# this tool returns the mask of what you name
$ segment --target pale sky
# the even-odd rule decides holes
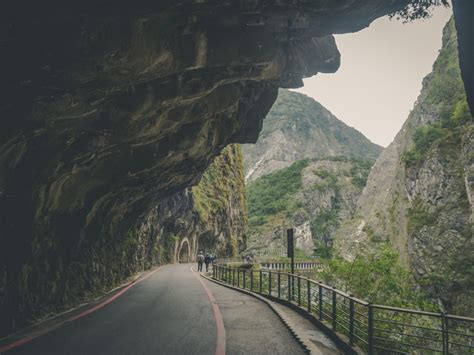
[[[375,143],[386,146],[391,142],[408,116],[420,92],[422,79],[429,73],[441,47],[442,30],[452,13],[452,8],[439,7],[434,12],[433,17],[407,24],[394,20],[390,21],[387,17],[376,20],[368,28],[353,34],[337,35],[336,39],[341,55],[341,67],[336,74],[321,74],[304,80],[304,87],[296,90],[314,98],[341,120],[360,131]]]

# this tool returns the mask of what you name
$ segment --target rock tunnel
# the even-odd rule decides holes
[[[0,335],[8,334],[40,316],[78,303],[94,293],[110,289],[138,271],[171,261],[173,256],[168,253],[174,246],[167,224],[189,200],[186,189],[197,183],[215,156],[228,144],[256,142],[262,121],[276,98],[278,87],[295,88],[302,85],[302,78],[321,73],[336,72],[341,59],[332,34],[354,32],[367,26],[375,19],[405,6],[409,0],[267,1],[248,0],[202,1],[54,1],[32,2],[18,1],[0,14],[1,92],[0,171]],[[471,0],[453,0],[458,27],[462,69],[471,107],[474,103],[473,49],[472,45],[474,5]],[[180,261],[196,252],[196,244],[182,240],[177,257]]]

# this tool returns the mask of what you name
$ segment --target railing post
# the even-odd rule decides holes
[[[449,337],[448,324],[448,320],[444,312],[442,312],[441,320],[442,322],[442,330],[443,350],[443,355],[445,355],[449,354]]]
[[[240,270],[238,267],[237,272],[237,287],[240,287]]]
[[[262,271],[260,268],[259,273],[259,292],[262,293]]]
[[[368,307],[368,355],[372,355],[374,354],[373,349],[373,323],[374,319],[373,314],[373,308],[371,304],[369,302]]]
[[[247,270],[244,269],[243,272],[243,289],[246,289],[246,274]]]
[[[294,301],[295,299],[295,287],[294,276],[292,273],[291,278],[291,300]]]
[[[307,279],[307,309],[310,314],[311,312],[311,284],[309,279]]]
[[[232,271],[232,285],[236,286],[235,285],[235,276],[236,272],[235,267]]]
[[[353,299],[351,298],[349,300],[349,343],[352,347],[354,344],[354,321],[355,307],[355,303]],[[353,296],[351,293],[350,296],[350,297],[354,297]]]
[[[272,282],[271,282],[272,280],[271,271],[268,272],[269,280],[269,284],[268,284],[269,286],[268,293],[271,297]]]
[[[251,273],[250,274],[250,289],[253,293],[253,289],[254,287],[253,288],[254,280],[254,274],[253,269],[250,269]]]
[[[298,306],[301,306],[301,279],[298,275],[297,279],[298,295]]]
[[[290,274],[287,274],[288,282],[288,300],[291,301],[291,278]]]
[[[335,287],[333,287],[332,292],[332,328],[335,332],[336,329],[337,323],[337,311],[336,296]]]
[[[321,284],[319,282],[318,286],[319,294],[318,293],[319,313],[319,319],[322,320],[323,318],[323,308],[322,310],[323,304],[323,297],[322,293],[323,289]]]
[[[281,296],[281,275],[279,270],[277,276],[278,292],[278,298],[282,297]]]

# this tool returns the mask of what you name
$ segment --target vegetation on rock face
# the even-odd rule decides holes
[[[249,216],[249,227],[256,227],[267,223],[269,215],[275,215],[283,212],[285,216],[290,217],[295,211],[298,206],[292,199],[293,195],[301,188],[301,172],[308,164],[308,160],[304,160],[294,163],[289,167],[264,176],[247,186],[247,196]]]
[[[387,244],[383,243],[374,250],[370,250],[365,253],[358,254],[352,260],[348,260],[338,257],[326,260],[322,271],[316,272],[316,279],[321,280],[328,284],[336,286],[344,291],[352,293],[357,297],[373,303],[402,307],[423,309],[426,310],[437,310],[438,306],[425,300],[426,296],[416,291],[415,283],[413,278],[409,271],[404,268],[400,263],[398,254]]]
[[[203,175],[198,185],[192,187],[193,205],[199,218],[203,234],[199,242],[200,247],[223,256],[234,256],[244,248],[244,241],[247,225],[247,212],[244,177],[243,172],[243,159],[240,146],[235,144],[227,147],[222,151],[221,155],[216,158]],[[220,234],[225,235],[224,240],[218,238]]]
[[[433,71],[426,81],[424,89],[426,96],[420,104],[427,110],[436,112],[437,119],[433,122],[419,127],[414,131],[412,148],[402,154],[402,159],[405,163],[407,178],[407,185],[420,185],[420,176],[426,176],[426,171],[431,171],[443,180],[437,188],[442,191],[430,192],[441,197],[433,197],[420,192],[420,187],[408,189],[412,196],[412,202],[407,212],[408,222],[407,228],[410,240],[414,240],[413,262],[417,267],[417,281],[434,296],[440,297],[447,308],[455,312],[466,314],[474,303],[466,301],[474,295],[474,279],[472,271],[474,267],[474,259],[466,263],[466,255],[474,256],[472,213],[472,207],[467,194],[466,174],[473,159],[465,156],[471,144],[473,125],[472,116],[468,108],[463,83],[461,79],[457,53],[457,42],[454,21],[450,21],[445,29],[443,37],[443,47],[433,67]],[[425,246],[428,240],[433,244],[430,249]],[[433,177],[428,180],[432,185]]]
[[[407,291],[414,292],[420,288],[428,301],[432,300],[442,305],[446,312],[462,315],[473,316],[474,302],[474,265],[473,212],[472,199],[473,187],[472,180],[474,129],[472,117],[469,111],[459,69],[456,33],[454,21],[450,20],[443,32],[443,45],[432,71],[423,81],[423,87],[416,104],[403,127],[389,147],[382,153],[372,169],[364,193],[360,199],[356,217],[344,224],[336,234],[335,246],[336,252],[349,260],[362,253],[370,253],[388,242],[399,253],[401,263],[415,282]]]
[[[238,193],[239,201],[239,206],[235,206],[246,212],[244,183],[243,178],[243,160],[241,151],[239,145],[230,145],[224,149],[220,155],[214,159],[213,163],[208,168],[203,175],[198,185],[195,186],[191,189],[194,197],[194,204],[199,216],[203,220],[209,220],[213,216],[227,208],[234,194]]]
[[[457,53],[457,40],[455,35],[454,20],[447,25],[443,38],[444,46],[434,64],[432,73],[426,80],[425,92],[426,97],[421,104],[425,107],[431,107],[435,109],[439,118],[431,124],[418,127],[413,134],[413,141],[414,147],[402,154],[402,159],[408,166],[412,166],[423,161],[431,148],[436,146],[446,150],[459,150],[466,124],[472,121],[472,116],[469,110],[464,89],[464,84],[461,77]]]
[[[249,215],[249,236],[252,246],[257,249],[264,248],[273,243],[277,245],[272,252],[275,256],[282,252],[284,231],[288,227],[296,227],[297,238],[305,239],[305,255],[316,253],[321,256],[331,256],[332,234],[337,228],[342,218],[346,218],[353,213],[357,197],[361,192],[367,178],[372,162],[359,159],[340,156],[317,159],[305,159],[292,164],[291,166],[263,176],[247,185],[247,199]]]

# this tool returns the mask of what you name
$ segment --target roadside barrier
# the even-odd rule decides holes
[[[213,278],[227,284],[282,300],[288,301],[316,317],[325,328],[337,334],[340,339],[352,347],[357,347],[370,355],[381,354],[474,354],[474,318],[455,316],[442,313],[430,312],[372,304],[332,287],[305,277],[285,272],[261,269],[257,271],[251,269],[235,268],[219,265],[213,267]]]

